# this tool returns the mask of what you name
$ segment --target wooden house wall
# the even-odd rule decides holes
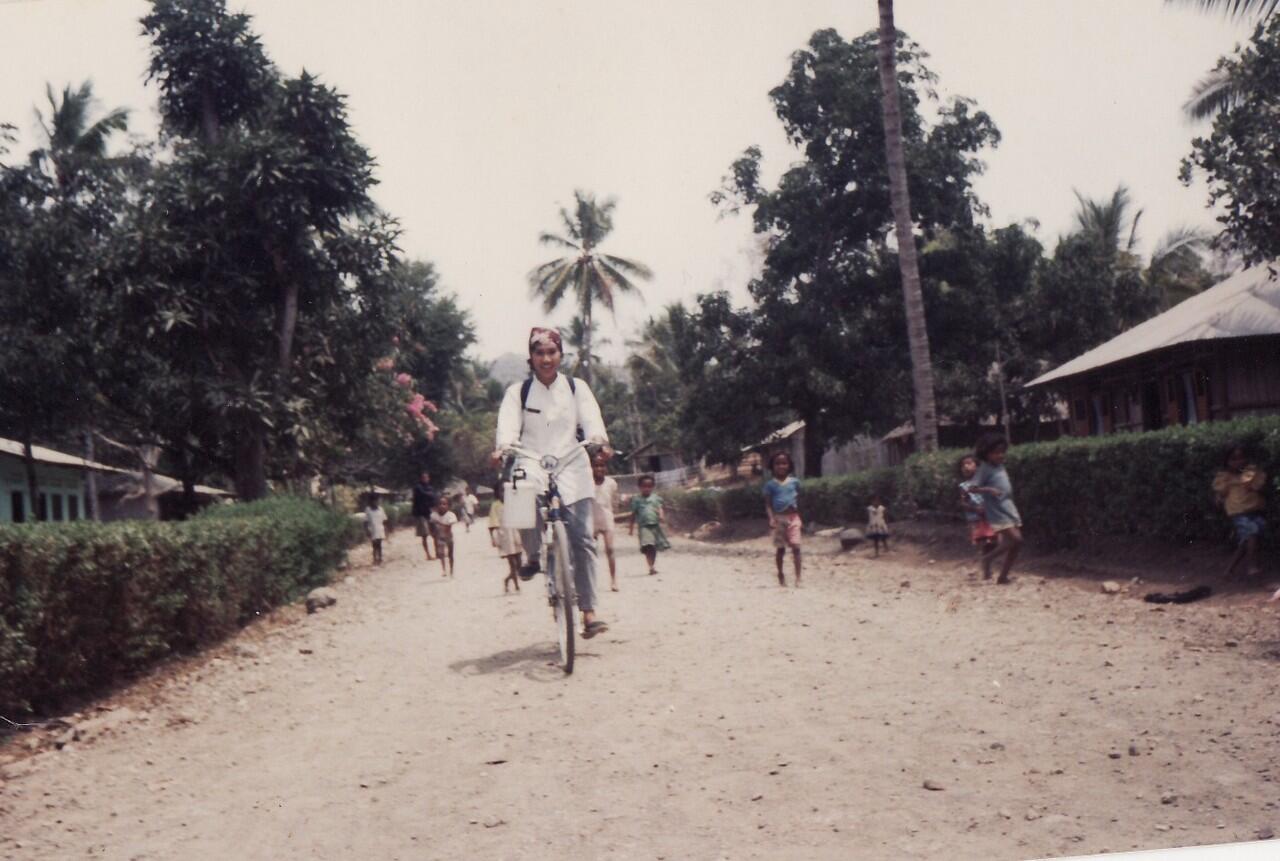
[[[1280,414],[1280,336],[1235,343],[1205,343],[1141,357],[1092,373],[1065,380],[1070,412],[1068,423],[1072,435],[1082,436],[1145,430],[1255,415]]]

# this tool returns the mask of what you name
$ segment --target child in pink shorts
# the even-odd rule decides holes
[[[793,465],[790,456],[785,452],[777,452],[770,458],[769,465],[772,478],[764,484],[763,493],[766,499],[766,511],[776,550],[777,577],[780,585],[785,586],[784,565],[787,548],[791,548],[794,562],[796,588],[801,585],[801,545],[802,523],[798,508],[799,481],[792,475]]]

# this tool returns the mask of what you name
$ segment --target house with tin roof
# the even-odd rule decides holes
[[[1279,260],[1242,270],[1219,283],[1029,382],[1027,387],[1048,387],[1062,394],[1068,405],[1067,432],[1079,436],[1146,430],[1257,415],[1280,414],[1280,264]]]

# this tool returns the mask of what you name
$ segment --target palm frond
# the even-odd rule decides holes
[[[1166,4],[1189,5],[1197,6],[1201,11],[1208,12],[1222,11],[1227,17],[1268,19],[1280,6],[1280,0],[1166,0]]]
[[[538,239],[540,244],[557,246],[568,250],[581,251],[581,247],[575,243],[558,235],[547,232],[540,233]]]
[[[1141,218],[1144,213],[1144,209],[1139,209],[1134,215],[1130,225],[1130,229],[1125,251],[1132,253],[1138,242],[1138,226]]]
[[[1193,121],[1198,121],[1210,118],[1221,112],[1231,109],[1243,101],[1244,92],[1223,69],[1215,69],[1194,85],[1191,95],[1183,105],[1182,109],[1186,118]]]
[[[581,243],[583,239],[579,223],[570,214],[564,207],[558,211],[567,235],[573,240]]]
[[[75,142],[74,149],[77,154],[98,157],[105,155],[107,140],[113,132],[127,132],[129,110],[121,108],[114,110],[87,128]]]
[[[1182,226],[1169,231],[1161,239],[1152,253],[1150,267],[1158,268],[1165,259],[1185,249],[1197,251],[1201,251],[1209,247],[1212,237],[1210,233],[1199,227]]]
[[[650,280],[653,276],[652,270],[640,262],[612,255],[603,254],[599,256],[613,268],[630,276]]]
[[[619,292],[626,292],[626,289],[609,270],[606,264],[597,257],[591,260],[591,275],[594,286],[593,293],[611,314],[615,313],[614,300],[615,289]]]
[[[526,277],[534,291],[533,295],[537,295],[539,291],[539,285],[546,279],[549,274],[563,266],[572,265],[574,258],[561,257],[539,265],[529,272]]]
[[[599,260],[599,265],[612,281],[612,286],[620,293],[637,295],[643,302],[644,297],[638,286],[623,273],[614,267],[606,260]],[[612,312],[612,304],[609,308]]]
[[[580,268],[575,262],[570,264],[548,274],[534,289],[533,293],[535,297],[540,296],[543,300],[544,311],[549,314],[559,305],[573,280],[572,276]]]

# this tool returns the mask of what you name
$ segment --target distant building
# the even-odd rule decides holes
[[[633,473],[655,473],[681,469],[687,465],[679,453],[657,441],[651,441],[627,453],[626,458],[630,464]]]
[[[89,516],[83,484],[87,471],[92,470],[104,475],[118,474],[124,471],[40,446],[32,446],[39,496],[32,504],[28,486],[23,445],[18,441],[0,438],[0,523],[20,523],[40,520],[59,521],[75,521]]]
[[[141,474],[39,446],[32,446],[39,494],[34,506],[30,499],[22,443],[0,437],[0,523],[17,523],[41,521],[63,522],[89,518],[86,490],[86,476],[91,471],[99,476],[98,498],[100,519],[105,521],[124,519],[177,519],[192,512],[186,510],[182,484],[175,479],[156,473],[152,475],[152,489],[156,499],[155,515],[148,508]],[[231,499],[234,495],[217,488],[195,485],[196,508],[218,501]]]
[[[1048,387],[1061,393],[1069,405],[1068,433],[1079,436],[1158,429],[1167,426],[1280,413],[1280,260],[1242,271],[1028,383],[1028,387]]]

